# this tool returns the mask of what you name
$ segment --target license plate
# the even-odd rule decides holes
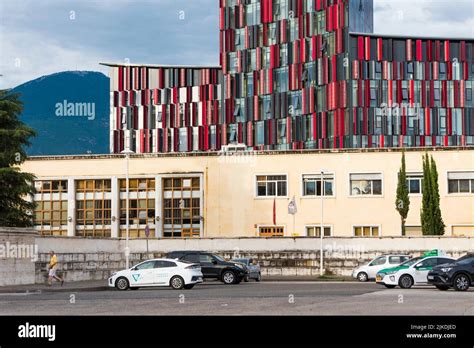
[[[428,276],[428,280],[433,280],[434,278],[434,276]]]
[[[382,277],[378,276],[376,277],[376,281],[382,281]]]

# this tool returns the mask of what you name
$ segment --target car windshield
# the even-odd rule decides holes
[[[413,258],[400,264],[399,266],[411,266],[417,262],[423,259],[423,257],[415,257],[417,258]]]
[[[213,257],[219,261],[225,261],[223,258],[217,255],[213,255]]]

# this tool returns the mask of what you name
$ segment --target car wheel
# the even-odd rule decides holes
[[[115,285],[118,290],[123,291],[127,290],[129,287],[129,282],[125,277],[121,277],[117,279]]]
[[[359,272],[361,273],[358,273],[357,278],[360,282],[366,282],[368,281],[368,277],[367,273],[363,272]]]
[[[257,278],[255,280],[258,282],[262,281],[261,280],[261,273],[258,273]]]
[[[247,282],[249,282],[249,278],[250,280],[249,275],[247,275],[244,277],[244,281]]]
[[[173,289],[178,290],[182,289],[185,285],[183,278],[179,276],[173,276],[170,281],[170,285]]]
[[[189,290],[193,288],[195,284],[186,284],[188,285],[184,285],[184,289]]]
[[[395,285],[390,285],[384,284],[386,288],[392,289],[396,287]]]
[[[225,271],[222,275],[222,281],[226,284],[232,284],[236,282],[236,277],[234,273],[235,272],[229,271]]]
[[[449,289],[449,286],[439,285],[437,285],[436,288],[442,291],[445,291]]]
[[[456,291],[464,291],[468,290],[470,285],[470,281],[467,275],[463,274],[458,274],[454,279],[453,286]]]
[[[404,274],[406,275],[402,275],[399,280],[399,286],[404,289],[408,289],[412,287],[414,282],[412,277],[410,275]]]

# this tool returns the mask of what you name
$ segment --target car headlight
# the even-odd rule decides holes
[[[452,267],[448,267],[444,268],[441,268],[441,271],[445,273],[448,273],[451,269],[452,271]]]
[[[109,276],[112,277],[116,275],[118,273],[116,272],[113,273]]]
[[[389,271],[385,273],[385,275],[389,275],[397,273],[397,271]]]
[[[234,265],[239,268],[242,269],[244,269],[244,266],[241,264],[235,263]]]

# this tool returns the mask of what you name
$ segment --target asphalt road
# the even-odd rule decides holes
[[[443,292],[431,287],[419,287],[406,290],[385,288],[373,283],[339,282],[264,282],[255,282],[243,283],[236,285],[225,285],[218,282],[211,282],[199,285],[190,290],[173,290],[166,288],[155,288],[121,292],[114,289],[103,291],[69,293],[65,292],[52,292],[21,294],[0,294],[0,315],[474,315],[474,288],[464,293],[451,290]]]

